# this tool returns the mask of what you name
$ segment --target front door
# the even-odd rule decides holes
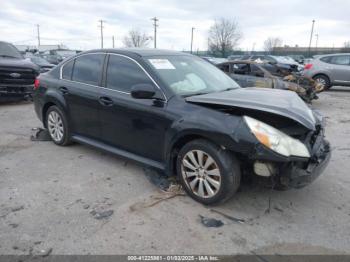
[[[102,134],[101,138],[107,143],[116,147],[134,154],[157,161],[163,161],[164,135],[170,123],[167,117],[166,106],[166,102],[157,100],[147,99],[138,99],[132,98],[130,94],[132,86],[138,84],[150,84],[155,85],[150,78],[136,62],[129,58],[121,55],[111,54],[107,63],[105,86],[102,90],[100,95],[101,103],[105,104],[101,110],[100,115]],[[157,88],[162,96],[164,94]]]

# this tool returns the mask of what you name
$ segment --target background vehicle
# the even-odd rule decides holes
[[[48,50],[44,52],[41,54],[42,58],[46,59],[49,63],[56,65],[68,58],[77,54],[78,52],[74,50],[65,50],[59,49],[57,50]]]
[[[208,57],[200,57],[203,59],[215,65],[221,63],[228,61],[228,59],[224,58]]]
[[[324,87],[317,86],[311,78],[311,83],[304,81],[299,81],[299,76],[293,75],[293,76],[297,81],[287,81],[287,77],[284,82],[285,75],[278,77],[269,72],[267,69],[274,72],[277,74],[278,68],[272,64],[266,63],[257,63],[253,61],[232,61],[224,63],[219,64],[216,66],[227,74],[233,79],[242,87],[260,87],[267,88],[288,90],[296,92],[303,100],[309,103],[314,99],[317,99],[317,93],[322,91]]]
[[[343,53],[341,54],[322,55],[314,58],[310,63],[306,64],[303,73],[306,76],[312,77],[316,81],[322,83],[327,89],[334,85],[350,86],[350,53]]]
[[[6,101],[21,100],[29,96],[32,92],[35,78],[39,73],[39,67],[31,62],[26,60],[12,44],[4,42],[0,42],[0,101]]]
[[[281,70],[285,70],[291,72],[298,72],[302,70],[303,70],[303,66],[298,63],[292,59],[287,57],[282,56],[262,55],[253,55],[249,56],[245,56],[240,60],[250,60],[258,62],[267,63],[273,64],[274,65]]]
[[[243,55],[231,55],[227,57],[227,59],[232,61],[237,60],[241,60],[242,56]]]
[[[83,143],[111,152],[161,170],[170,175],[176,174],[188,194],[196,200],[206,204],[211,204],[229,199],[239,188],[241,176],[241,167],[258,175],[272,178],[280,187],[287,188],[291,187],[298,188],[305,186],[319,176],[330,159],[329,143],[324,139],[323,125],[321,116],[314,112],[293,92],[253,88],[240,88],[237,83],[217,68],[198,57],[178,52],[148,49],[102,49],[82,53],[66,61],[37,79],[33,96],[36,114],[47,128],[54,143],[58,145],[67,145],[72,141]]]
[[[25,57],[35,64],[40,67],[40,73],[44,73],[52,69],[55,65],[53,64],[51,64],[46,60],[39,56],[32,55],[28,55]]]

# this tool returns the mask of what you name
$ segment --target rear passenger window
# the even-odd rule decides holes
[[[340,65],[350,65],[350,56],[340,55],[342,56],[333,56],[330,61],[330,63]]]
[[[130,93],[132,86],[138,84],[153,84],[149,77],[146,74],[136,63],[129,59],[121,56],[114,55],[110,55],[108,65],[107,72],[106,87],[115,90]]]
[[[100,80],[105,55],[103,54],[87,54],[76,58],[74,66],[72,80],[75,81],[92,85],[98,85]]]
[[[74,63],[74,59],[72,60],[67,63],[63,65],[62,72],[62,78],[67,80],[71,80],[72,76],[72,71]]]

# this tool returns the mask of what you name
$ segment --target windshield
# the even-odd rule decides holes
[[[8,43],[0,42],[0,57],[7,57],[18,58],[22,59],[23,58],[22,56],[19,52],[13,45]]]
[[[35,56],[31,56],[33,57],[30,57],[31,61],[35,63],[48,64],[48,62],[44,59],[40,57]]]
[[[277,62],[282,63],[294,63],[296,62],[292,59],[286,57],[280,56],[272,56]]]
[[[184,55],[185,56],[163,56],[149,57],[144,60],[153,67],[162,79],[176,94],[186,96],[216,92],[239,88],[238,84],[224,73],[213,65],[197,57]]]
[[[59,50],[55,52],[57,53],[57,54],[61,56],[66,58],[72,56],[76,54],[76,51],[70,50]]]

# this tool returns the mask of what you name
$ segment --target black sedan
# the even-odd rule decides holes
[[[237,83],[217,68],[198,57],[178,52],[155,50],[132,49],[128,50],[104,49],[85,52],[72,57],[49,72],[39,77],[36,82],[34,96],[35,111],[49,132],[54,143],[65,147],[73,141],[86,144],[139,162],[163,171],[168,175],[176,174],[189,195],[201,203],[210,204],[226,200],[236,192],[240,184],[241,176],[249,172],[272,179],[278,187],[291,188],[299,188],[305,186],[322,173],[330,158],[329,143],[325,140],[322,117],[311,109],[294,93],[285,91],[254,88],[240,88]]]

